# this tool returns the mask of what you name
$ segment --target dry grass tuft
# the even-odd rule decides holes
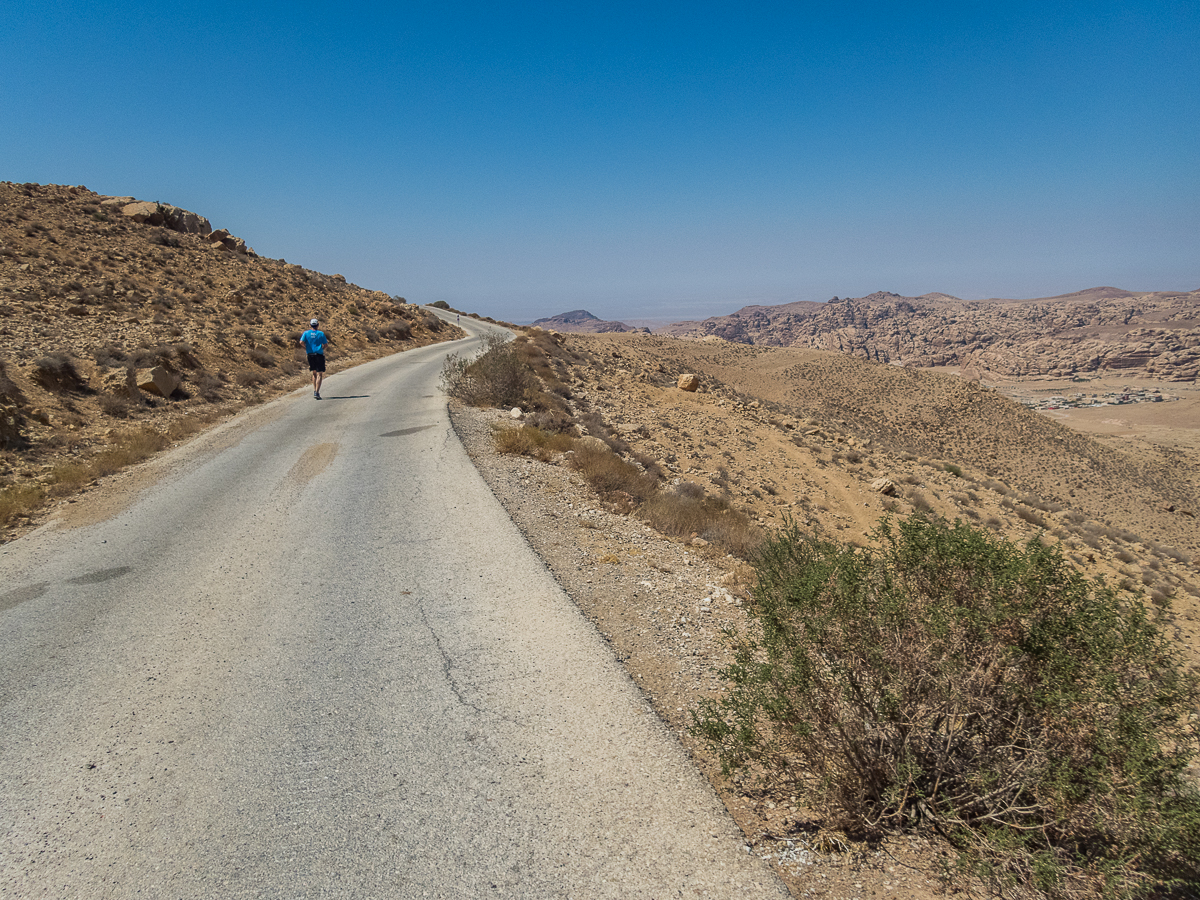
[[[610,451],[587,444],[578,444],[569,462],[603,498],[629,508],[649,498],[656,491],[657,481],[653,476],[644,472],[635,465],[620,458]]]
[[[523,425],[518,427],[500,428],[495,435],[495,442],[497,450],[502,453],[527,456],[547,462],[555,455],[572,449],[574,440],[567,435],[559,433],[550,433],[533,426]]]
[[[0,490],[0,527],[9,524],[13,519],[29,515],[40,506],[45,497],[45,490],[39,485],[25,483],[10,486]]]
[[[671,490],[658,492],[639,508],[638,515],[659,532],[681,538],[698,537],[739,558],[747,558],[762,541],[763,533],[749,518],[746,513],[733,507],[727,499],[707,496],[699,485],[691,482],[684,482]]]

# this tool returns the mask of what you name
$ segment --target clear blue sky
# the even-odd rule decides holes
[[[244,238],[260,253],[338,274],[366,287],[522,322],[583,306],[604,318],[689,318],[729,312],[744,304],[856,296],[882,289],[910,295],[939,290],[966,298],[1043,296],[1105,284],[1140,290],[1200,289],[1200,2],[1182,2],[598,4],[350,3],[0,2],[0,180],[65,183],[184,206]]]

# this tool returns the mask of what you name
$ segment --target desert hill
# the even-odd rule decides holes
[[[788,516],[850,541],[860,542],[885,513],[926,509],[950,519],[968,519],[1021,542],[1038,536],[1059,543],[1079,566],[1160,603],[1174,603],[1180,639],[1200,661],[1200,476],[1193,453],[1169,446],[1147,447],[1135,452],[1071,429],[992,390],[956,377],[886,365],[827,351],[755,347],[719,341],[681,341],[656,335],[559,335],[572,363],[568,384],[574,409],[607,421],[638,459],[654,459],[671,480],[693,481],[746,507],[763,527],[780,526]],[[675,385],[681,373],[699,374],[701,390],[689,394]]]
[[[462,331],[403,301],[282,260],[259,257],[243,240],[222,229],[214,231],[205,217],[171,205],[98,195],[84,187],[5,183],[0,183],[0,477],[0,488],[59,483],[65,466],[78,464],[111,445],[114,432],[131,432],[143,427],[162,430],[181,419],[204,421],[306,383],[308,374],[296,340],[311,318],[317,316],[333,342],[327,352],[332,372],[352,361],[459,336]],[[13,513],[0,502],[0,528]]]
[[[857,299],[834,298],[826,303],[797,302],[778,306],[748,306],[729,315],[657,328],[657,334],[696,339],[713,336],[744,344],[830,350],[905,367],[957,367],[979,377],[1069,377],[1094,373],[1122,372],[1171,381],[1194,382],[1200,369],[1200,292],[1134,292],[1102,286],[1061,296],[1026,300],[993,299],[973,302],[938,293],[906,297],[882,291]]]
[[[531,326],[553,331],[573,333],[604,333],[646,331],[647,329],[635,328],[618,321],[610,321],[602,320],[586,310],[580,309],[537,320]]]

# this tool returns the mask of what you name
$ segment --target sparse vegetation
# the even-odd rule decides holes
[[[572,438],[565,434],[548,432],[534,426],[522,425],[523,426],[500,428],[495,435],[496,446],[499,452],[533,457],[546,462],[559,453],[564,453],[572,449],[574,442]]]
[[[442,368],[442,386],[448,395],[471,405],[485,407],[515,406],[523,402],[527,393],[533,386],[533,378],[527,367],[522,364],[510,342],[502,335],[491,333],[484,337],[484,351],[472,360],[455,353],[448,355]]]
[[[582,442],[577,444],[570,462],[571,467],[577,470],[602,497],[629,512],[652,495],[657,487],[657,480],[632,463],[626,461],[608,449]]]
[[[48,390],[61,393],[82,391],[87,385],[80,374],[74,360],[67,354],[60,352],[54,352],[40,358],[34,364],[34,380]]]
[[[727,498],[708,496],[702,487],[692,482],[684,482],[671,489],[657,492],[638,509],[637,515],[661,533],[682,538],[697,537],[717,546],[730,555],[744,558],[754,551],[764,535],[744,511],[735,508]]]
[[[1197,725],[1188,718],[1199,698],[1196,677],[1183,671],[1175,651],[1140,603],[1124,600],[1103,583],[1088,581],[1053,549],[1036,540],[1017,546],[965,524],[915,516],[879,527],[873,547],[860,550],[790,527],[767,542],[756,558],[755,614],[762,633],[739,639],[736,662],[723,672],[731,687],[726,699],[705,705],[694,726],[719,750],[728,769],[753,769],[766,780],[802,791],[830,822],[857,835],[875,835],[902,827],[933,827],[960,851],[961,873],[980,878],[997,892],[1032,890],[1051,896],[1146,896],[1200,888],[1200,796],[1183,774],[1197,751]]]

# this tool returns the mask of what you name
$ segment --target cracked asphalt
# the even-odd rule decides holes
[[[760,861],[745,852],[740,835],[708,786],[598,636],[546,571],[476,473],[450,427],[436,381],[446,351],[472,346],[464,342],[415,350],[332,375],[317,402],[306,390],[254,410],[150,464],[135,500],[88,513],[79,508],[0,550],[0,892],[15,897],[570,897],[787,897],[786,890]],[[132,477],[109,489],[133,491]],[[104,490],[76,506],[102,503]]]

